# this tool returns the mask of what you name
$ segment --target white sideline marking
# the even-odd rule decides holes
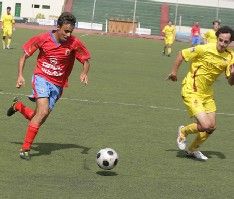
[[[80,37],[90,36],[88,35],[90,34],[84,34],[80,35]]]
[[[142,107],[145,108],[155,109],[170,110],[175,111],[186,112],[186,110],[177,108],[166,107],[160,106],[147,106],[139,104],[131,103],[114,102],[108,101],[92,100],[84,99],[70,98],[64,97],[59,98],[62,100],[68,100],[72,101],[85,102],[97,104],[99,103],[102,104],[112,104],[126,106]],[[8,92],[7,93],[0,91],[0,95],[4,95],[21,96],[25,96],[27,97],[28,95],[16,93],[12,93]],[[234,113],[217,113],[215,114],[229,116],[234,116]]]

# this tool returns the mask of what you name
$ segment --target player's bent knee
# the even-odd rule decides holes
[[[213,125],[209,124],[205,125],[201,125],[201,129],[198,130],[203,131],[204,131],[208,133],[208,134],[212,134],[215,130],[217,128]]]
[[[208,134],[211,134],[215,131],[216,127],[215,126],[211,126],[205,130]]]

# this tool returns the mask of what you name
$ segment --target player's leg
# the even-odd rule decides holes
[[[12,30],[13,29],[9,28],[7,34],[8,35],[6,43],[7,44],[6,48],[9,49],[10,49],[10,47],[12,39]]]
[[[167,46],[167,56],[170,57],[172,51],[171,46],[171,41]]]
[[[196,46],[197,38],[198,37],[194,36],[192,38],[192,46]]]
[[[29,159],[24,157],[25,152],[28,153],[38,132],[40,127],[46,120],[50,113],[53,109],[55,105],[55,104],[61,95],[62,93],[62,88],[54,85],[43,78],[39,76],[34,76],[33,79],[33,86],[34,90],[33,95],[29,97],[32,98],[36,98],[36,108],[35,113],[28,125],[23,145],[21,150],[20,157],[24,159]]]
[[[7,44],[6,48],[9,49],[10,49],[11,41],[12,41],[12,37],[10,36],[8,36],[6,44]]]
[[[28,125],[25,136],[23,144],[21,149],[20,156],[21,158],[26,159],[30,159],[29,152],[31,148],[31,146],[39,130],[40,126],[44,123],[50,112],[49,107],[49,99],[47,98],[38,98],[36,101],[36,109],[35,114],[32,118]],[[27,155],[29,156],[26,156]]]
[[[193,142],[191,144],[188,149],[190,150],[188,151],[197,151],[201,144],[207,140],[210,134],[212,134],[215,129],[216,125],[216,116],[215,112],[211,112],[213,113],[201,113],[196,116],[197,122],[197,127],[198,131],[199,131],[197,136]]]
[[[199,131],[196,137],[189,147],[188,146],[187,154],[188,156],[196,158],[200,160],[206,160],[208,159],[203,153],[198,150],[201,144],[206,141],[209,136],[215,129],[215,112],[211,113],[202,113],[197,116],[197,127],[199,130]]]
[[[7,43],[6,45],[6,39],[7,33],[6,35],[6,30],[4,27],[3,30],[2,43],[3,49],[7,49],[6,48]]]
[[[170,57],[172,51],[172,47],[173,41],[174,40],[173,37],[169,37],[168,39],[167,46],[167,56]]]
[[[30,108],[26,106],[20,101],[19,101],[17,97],[16,96],[13,100],[12,104],[8,110],[7,111],[7,116],[11,116],[17,112],[18,110],[26,119],[31,120],[31,119],[34,115],[34,113],[35,111]]]
[[[26,133],[26,134],[22,148],[24,150],[30,150],[32,143],[41,125],[44,123],[50,112],[49,107],[49,99],[47,98],[38,98],[36,101],[36,110],[35,114],[29,123],[28,126]]]
[[[166,54],[167,46],[167,38],[165,36],[164,41],[164,46],[162,54],[165,55]]]
[[[201,144],[206,141],[210,134],[212,134],[216,127],[216,112],[215,114],[216,109],[216,105],[214,100],[212,96],[208,97],[207,96],[203,102],[204,111],[199,113],[198,111],[195,115],[195,117],[197,121],[197,129],[199,132],[196,138],[189,147],[190,152],[191,151],[194,151],[198,149]]]
[[[184,87],[182,87],[182,91],[183,101],[186,106],[187,109],[190,116],[193,117],[198,113],[203,112],[205,112],[205,108],[203,107],[202,100],[196,95],[192,93],[188,93],[188,92],[184,90]],[[198,128],[197,127],[197,123],[193,122],[185,126],[180,126],[178,130],[177,139],[177,145],[180,150],[185,150],[186,146],[186,137],[190,134],[195,134],[199,132]]]

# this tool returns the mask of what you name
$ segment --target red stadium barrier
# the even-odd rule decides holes
[[[66,12],[72,12],[73,2],[73,0],[66,0],[65,2],[63,11]]]
[[[161,10],[160,25],[160,33],[162,36],[162,31],[165,25],[168,23],[169,19],[169,5],[167,3],[163,3],[161,6]]]

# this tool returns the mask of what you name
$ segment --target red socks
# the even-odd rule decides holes
[[[19,111],[26,119],[31,120],[34,115],[34,110],[33,110],[26,106],[21,102],[20,101],[16,103],[14,107],[16,111]]]
[[[37,134],[40,127],[40,125],[38,124],[34,124],[30,122],[29,123],[26,132],[26,133],[22,147],[23,150],[30,150],[30,149],[35,137]],[[20,101],[16,103],[14,107],[16,111],[19,111],[26,119],[31,120],[33,117],[35,113],[35,111],[30,108],[26,106],[21,102]]]
[[[30,150],[32,144],[36,135],[37,134],[40,127],[40,125],[38,124],[34,124],[30,122],[28,125],[28,126],[24,140],[24,142],[22,146],[22,149],[25,150]]]

